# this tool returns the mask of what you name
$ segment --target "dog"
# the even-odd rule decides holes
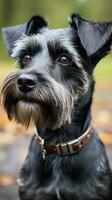
[[[112,174],[104,147],[97,134],[96,130],[93,128],[91,114],[91,107],[94,89],[94,83],[93,72],[96,65],[100,60],[110,52],[112,41],[112,22],[95,22],[87,20],[77,14],[73,14],[70,19],[69,27],[60,29],[49,29],[47,22],[43,17],[37,16],[32,17],[27,23],[11,27],[3,28],[3,33],[6,45],[10,56],[16,60],[20,67],[20,70],[9,75],[5,80],[3,85],[2,94],[3,104],[10,120],[14,119],[19,123],[28,127],[32,121],[36,128],[30,145],[28,154],[20,172],[19,187],[19,195],[21,200],[112,200]]]

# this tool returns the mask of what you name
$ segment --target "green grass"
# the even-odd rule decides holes
[[[94,75],[96,79],[100,79],[106,81],[112,81],[112,55],[110,55],[108,56],[100,62],[99,63],[96,68],[94,72]]]
[[[0,79],[10,73],[16,70],[17,70],[16,64],[14,62],[10,61],[2,61],[4,62],[0,62]]]

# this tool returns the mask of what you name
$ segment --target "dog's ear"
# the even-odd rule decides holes
[[[25,33],[26,27],[27,24],[23,24],[19,25],[10,27],[6,27],[2,29],[3,36],[6,46],[8,50],[10,56],[12,53],[12,51],[14,47],[14,45],[16,41],[17,40]]]
[[[89,21],[82,18],[78,15],[77,14],[73,14],[71,17],[70,25],[77,31],[78,35],[79,38],[82,45],[86,52],[88,57],[91,59],[93,67],[106,55],[107,55],[110,50],[111,50],[112,38],[112,22],[105,22],[105,23]]]
[[[14,46],[14,45],[19,38],[20,40],[20,37],[24,34],[28,35],[33,34],[35,34],[39,32],[42,28],[47,27],[47,23],[42,17],[38,16],[35,16],[31,18],[28,23],[23,24],[15,26],[10,27],[6,27],[2,29],[3,37],[10,56],[11,56]]]
[[[47,27],[47,23],[45,19],[40,16],[35,16],[31,18],[27,24],[27,26],[25,34],[30,35],[31,34],[35,34],[40,32],[40,30]]]

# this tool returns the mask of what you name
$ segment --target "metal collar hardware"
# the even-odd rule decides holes
[[[58,155],[63,156],[74,154],[80,151],[83,147],[89,140],[91,137],[93,133],[93,128],[91,124],[88,129],[82,134],[84,135],[82,135],[76,139],[70,141],[65,143],[55,144],[45,142],[38,134],[37,129],[35,132],[35,138],[37,143],[41,145],[42,152],[43,158],[44,160],[47,153],[48,154],[54,154]]]

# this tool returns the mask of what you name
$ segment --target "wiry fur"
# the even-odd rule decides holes
[[[74,104],[77,100],[80,94],[85,93],[89,85],[89,81],[87,73],[83,69],[80,57],[76,50],[73,46],[72,41],[72,30],[66,29],[63,31],[62,29],[55,32],[54,30],[51,35],[51,32],[46,34],[43,32],[39,34],[30,36],[23,36],[15,43],[12,55],[11,56],[19,61],[21,58],[21,52],[25,51],[29,48],[38,52],[32,56],[32,60],[27,69],[21,71],[14,74],[9,75],[6,79],[6,83],[4,83],[3,91],[4,97],[4,104],[7,111],[10,119],[14,119],[18,122],[24,125],[28,126],[31,120],[41,128],[49,128],[56,129],[60,127],[67,122],[70,122],[71,118],[71,114]],[[61,74],[54,77],[52,70],[52,64],[53,66],[52,60],[50,56],[50,52],[49,48],[55,48],[56,43],[60,43],[60,47],[56,48],[64,48],[68,50],[72,57],[74,64],[74,66],[77,65],[76,70],[77,75],[75,83],[68,79],[68,83],[65,82],[60,66],[57,66],[57,73]],[[20,92],[16,86],[16,81],[21,73],[35,73],[39,81],[36,88],[30,94],[26,94],[26,96]],[[12,102],[9,107],[9,101],[10,97]],[[55,41],[52,40],[52,35],[53,33]],[[68,38],[68,34],[70,35],[70,39]],[[25,103],[29,100],[30,102]]]
[[[5,36],[7,41],[9,53],[18,61],[21,67],[21,70],[8,76],[5,81],[2,92],[3,94],[3,103],[8,115],[9,119],[13,119],[22,124],[28,126],[31,120],[33,121],[36,126],[39,135],[46,141],[50,143],[57,144],[66,142],[72,140],[81,136],[90,125],[91,121],[91,109],[92,97],[94,89],[94,81],[92,76],[93,70],[97,62],[109,52],[111,44],[112,34],[112,23],[98,23],[87,21],[77,15],[72,15],[69,28],[53,30],[48,30],[46,21],[40,17],[34,17],[25,25],[4,29]],[[83,149],[77,153],[67,156],[62,156],[47,154],[45,160],[43,159],[41,146],[35,142],[35,135],[32,139],[28,155],[21,170],[19,182],[19,192],[21,200],[107,200],[112,200],[112,175],[107,158],[103,144],[101,143],[95,130],[93,135]],[[25,90],[25,84],[21,91],[18,81],[22,74],[23,77],[30,77],[36,79],[35,85],[29,92]],[[68,56],[71,61],[68,65],[60,63],[59,58],[63,55]],[[30,55],[31,59],[26,66],[22,66],[22,58],[26,55]],[[13,32],[16,30],[17,33],[16,38]],[[11,41],[8,37],[8,32],[10,33]],[[21,33],[17,31],[21,26]]]
[[[9,75],[6,79],[6,82],[4,82],[3,92],[4,96],[3,97],[4,105],[7,111],[9,119],[13,119],[13,118],[18,122],[24,125],[28,126],[31,120],[41,128],[49,128],[53,129],[60,128],[66,121],[70,122],[71,118],[71,114],[73,107],[75,101],[77,100],[78,96],[85,88],[78,86],[76,82],[74,86],[75,88],[76,86],[76,91],[73,91],[72,85],[68,85],[68,89],[63,85],[54,80],[53,78],[48,76],[44,77],[44,75],[42,74],[38,74],[37,73],[38,79],[40,75],[40,80],[43,79],[43,84],[40,82],[35,90],[29,94],[27,94],[24,98],[24,94],[19,91],[18,88],[15,91],[16,85],[16,80],[19,75],[19,73]],[[86,77],[85,75],[85,80],[83,76],[80,80],[82,84],[86,81]],[[9,105],[9,101],[11,102]],[[49,116],[48,114],[49,111]]]

